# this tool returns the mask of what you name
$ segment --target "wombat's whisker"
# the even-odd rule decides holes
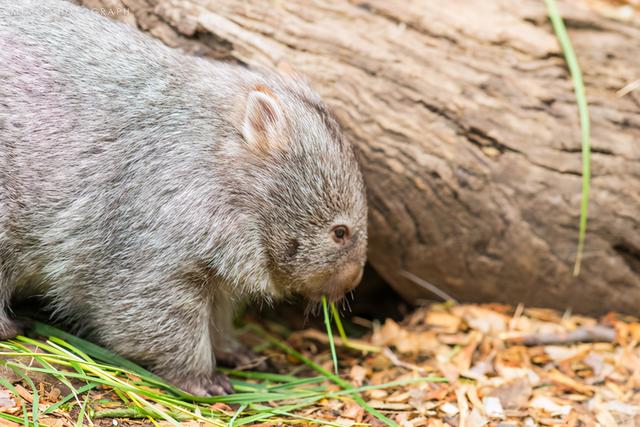
[[[347,312],[352,312],[352,308],[351,308],[349,300],[346,297],[345,299],[345,303],[347,307]]]
[[[314,317],[318,316],[322,308],[322,304],[318,302],[309,300],[311,301],[308,301],[306,307],[304,311],[305,318],[305,322],[307,321],[310,315]]]

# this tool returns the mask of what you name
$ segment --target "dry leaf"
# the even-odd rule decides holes
[[[482,401],[484,407],[484,411],[488,417],[493,418],[499,418],[501,419],[505,417],[504,410],[501,404],[501,400],[496,397],[484,397]]]
[[[503,408],[511,410],[521,409],[526,407],[532,394],[532,388],[529,380],[525,377],[519,377],[506,382],[492,390],[488,395],[489,396],[498,398]]]
[[[359,405],[355,403],[348,405],[342,412],[342,416],[353,420],[358,421],[362,420],[362,418],[364,414],[364,409]]]
[[[564,416],[569,414],[572,409],[570,405],[562,405],[558,404],[548,397],[544,396],[536,396],[530,403],[530,407],[543,410],[552,416]]]
[[[590,396],[593,395],[594,391],[592,387],[582,384],[563,374],[556,370],[552,370],[548,375],[548,378],[554,383],[561,386],[566,388],[571,389],[579,393]]]
[[[354,365],[349,372],[349,377],[354,385],[358,387],[362,386],[366,377],[370,373],[370,369],[368,369],[358,365]]]
[[[460,329],[462,321],[460,317],[454,315],[444,311],[429,311],[426,316],[425,323],[429,326],[438,330],[438,332],[451,333],[455,333]]]
[[[451,311],[463,318],[466,323],[472,328],[477,330],[485,334],[491,334],[495,335],[506,330],[509,322],[510,318],[504,315],[480,306],[466,305],[454,307]]]
[[[18,405],[13,395],[9,390],[0,387],[0,412],[13,412],[14,409],[18,408]]]

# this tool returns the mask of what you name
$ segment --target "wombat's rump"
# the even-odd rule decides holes
[[[0,1],[0,307],[0,339],[16,335],[17,329],[7,314],[12,295],[45,294],[56,314],[72,321],[81,332],[121,354],[139,362],[188,391],[202,395],[229,392],[228,382],[214,374],[216,359],[232,363],[245,355],[233,337],[231,322],[233,307],[241,298],[274,299],[298,292],[315,300],[324,294],[336,300],[359,282],[366,253],[366,200],[362,177],[351,148],[317,95],[302,80],[261,73],[187,56],[170,49],[138,32],[61,0]]]

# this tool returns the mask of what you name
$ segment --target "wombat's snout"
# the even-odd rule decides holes
[[[331,301],[335,301],[341,298],[347,293],[356,288],[363,276],[363,267],[360,263],[354,262],[339,267],[333,272],[329,274],[325,274],[312,280],[308,289],[302,292],[308,299],[315,301],[319,301],[324,295]]]
[[[339,298],[352,290],[360,283],[363,275],[363,268],[360,264],[352,263],[344,267],[344,268],[337,272],[335,280],[330,289],[335,289],[337,298]]]

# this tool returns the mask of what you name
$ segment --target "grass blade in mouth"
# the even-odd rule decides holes
[[[336,307],[334,302],[333,304],[333,301],[330,306],[333,317],[340,336],[345,344],[345,345],[349,345],[349,341],[344,329],[340,316],[339,312]]]
[[[328,304],[326,296],[322,296],[322,303],[324,316],[324,320],[327,331],[331,353],[332,359],[333,361],[335,374],[338,375],[339,373],[339,369],[336,352],[332,329],[330,316],[328,308]]]

